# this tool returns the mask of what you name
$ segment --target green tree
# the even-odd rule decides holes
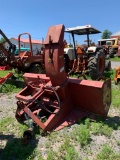
[[[104,33],[103,31],[101,38],[104,39],[109,39],[111,34],[112,34],[112,32],[106,29],[105,31],[104,29]]]
[[[4,44],[6,42],[4,38],[3,37],[0,39],[0,43]]]

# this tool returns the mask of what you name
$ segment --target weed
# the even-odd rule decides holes
[[[120,146],[120,140],[119,140],[117,141],[116,141],[118,146]]]
[[[8,132],[9,130],[9,125],[14,123],[14,119],[11,117],[7,117],[7,118],[0,120],[0,124],[1,130],[0,128],[1,131],[5,131]]]
[[[93,122],[91,124],[91,133],[95,135],[98,135],[99,133],[100,128],[102,127],[102,123],[97,122],[99,123]]]
[[[46,148],[50,148],[51,146],[51,144],[48,140],[45,144]]]
[[[37,160],[44,160],[40,154],[39,155],[39,151],[37,155]]]
[[[71,146],[70,139],[66,138],[64,142],[60,147],[59,149],[59,153],[58,157],[61,159],[68,160],[74,160],[72,159],[76,160],[80,160],[82,158],[79,158],[78,154],[75,150],[73,146],[72,145]]]
[[[90,132],[89,128],[88,130],[86,126],[82,125],[81,126],[79,130],[78,137],[78,142],[80,142],[81,146],[85,146],[89,143],[90,139]]]
[[[56,151],[55,153],[52,149],[50,149],[47,155],[47,160],[54,160],[57,155]]]
[[[61,139],[60,135],[61,136],[60,134],[58,139],[57,140],[58,135],[57,132],[53,132],[48,135],[48,139],[52,141],[59,140],[60,137],[60,141]]]
[[[88,129],[89,129],[90,125],[91,125],[90,120],[91,119],[87,118],[85,120],[85,124]]]
[[[73,129],[73,130],[70,135],[71,135],[71,138],[79,142],[82,147],[86,146],[89,142],[90,140],[90,131],[88,127],[90,124],[89,125],[89,121],[88,119],[85,123],[87,124],[83,125],[85,124],[82,124],[79,126]]]
[[[113,129],[109,127],[107,126],[109,125],[103,125],[99,131],[99,133],[102,135],[106,135],[104,136],[110,137],[112,133]]]
[[[100,135],[98,134],[104,135],[108,137],[110,137],[112,133],[113,129],[110,125],[109,127],[108,124],[104,121],[97,121],[99,122],[95,121],[97,122],[92,122],[91,125],[91,133],[98,135]]]
[[[97,154],[97,156],[96,160],[119,160],[120,159],[120,155],[115,154],[113,150],[107,145],[105,144],[102,148],[99,154]]]

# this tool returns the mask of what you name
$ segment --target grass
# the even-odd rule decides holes
[[[0,70],[0,77],[3,77],[7,74],[11,72],[15,75],[13,76],[15,76],[19,79],[21,80],[22,78],[22,74],[17,74],[14,69],[10,70],[3,70],[5,71]]]
[[[57,154],[58,159],[70,160],[74,160],[72,159],[77,160],[79,159],[78,153],[76,152],[74,147],[71,143],[70,139],[67,137],[64,141],[62,145],[59,147],[59,151],[58,156]]]
[[[92,136],[104,136],[108,138],[108,139],[111,138],[113,131],[118,130],[119,130],[120,122],[119,116],[116,122],[114,118],[115,117],[108,117],[108,119],[102,119],[98,117],[97,116],[96,120],[92,121],[88,118],[84,120],[80,119],[78,123],[72,127],[74,128],[68,132],[68,128],[63,128],[64,132],[53,132],[49,135],[47,137],[43,137],[40,135],[38,133],[28,145],[23,145],[22,142],[22,135],[24,131],[29,127],[26,125],[21,124],[15,121],[15,118],[11,117],[7,117],[1,120],[0,121],[0,140],[7,141],[5,145],[3,147],[0,143],[0,158],[8,160],[15,159],[20,160],[24,159],[25,160],[35,160],[33,159],[43,160],[89,160],[89,155],[92,155],[94,151],[90,150],[92,140]],[[118,160],[120,159],[120,155],[114,152],[114,148],[110,148],[109,144],[104,144],[100,149],[98,153],[95,155],[94,159],[97,160]],[[115,85],[113,80],[114,78],[115,70],[110,70],[112,71],[107,72],[106,71],[104,75],[108,78],[112,78],[112,102],[111,107],[114,108],[120,109],[120,85]],[[15,91],[15,87],[9,85],[8,89],[12,89],[9,93]],[[0,70],[0,76],[4,76],[8,73],[7,71],[1,72]],[[120,144],[119,138],[117,141],[116,139],[116,144],[119,148]],[[39,149],[38,146],[37,148],[39,139],[40,139],[41,143]],[[83,158],[81,153],[86,154],[87,158]],[[16,92],[17,92],[17,88],[16,88]]]
[[[104,120],[101,124],[101,122],[97,122],[96,124],[96,122],[92,122],[91,125],[91,132],[96,135],[105,135],[107,137],[111,137],[113,130],[109,125],[105,124],[104,125]]]
[[[7,117],[7,118],[0,120],[0,129],[1,135],[3,131],[4,133],[4,131],[7,132],[9,131],[9,128],[8,128],[10,124],[13,124],[14,120],[12,117]]]
[[[100,153],[98,153],[96,160],[119,160],[120,158],[120,154],[118,154],[114,153],[113,149],[109,146],[106,144],[104,145],[103,145],[101,150]]]
[[[0,93],[4,93],[11,94],[11,92],[14,93],[18,93],[21,89],[22,88],[18,88],[14,85],[6,84],[5,85],[1,86],[3,85],[0,85]]]
[[[12,84],[10,84],[6,82],[4,85],[2,85],[4,84],[0,85],[0,93],[8,93],[8,94],[12,92],[15,93],[19,92],[21,89],[22,88],[19,88]],[[19,80],[23,81],[22,74],[16,74],[14,70],[15,69],[11,70],[0,71],[0,78],[2,78],[8,74],[8,73],[12,72],[15,77]]]
[[[2,157],[3,159],[10,160],[14,157],[14,159],[20,160],[24,159],[25,160],[33,160],[37,158],[39,160],[83,160],[82,156],[81,151],[87,154],[92,154],[93,151],[88,150],[87,145],[90,149],[91,140],[92,141],[91,137],[93,134],[96,135],[103,135],[109,137],[111,136],[114,127],[111,127],[107,121],[107,120],[102,121],[104,120],[98,118],[96,121],[92,121],[88,118],[84,120],[80,119],[76,127],[75,125],[70,134],[67,132],[62,132],[65,134],[57,134],[60,132],[52,132],[50,137],[49,135],[46,141],[46,145],[44,141],[44,145],[41,145],[39,149],[36,149],[38,143],[38,139],[43,137],[33,138],[33,139],[29,144],[25,145],[22,144],[22,141],[20,132],[23,133],[23,130],[28,129],[25,125],[14,123],[12,118],[8,117],[10,118],[6,118],[0,125],[2,130],[4,129],[4,133],[10,133],[5,137],[8,141],[6,145],[2,151],[1,154],[0,158]],[[108,155],[108,160],[112,160],[113,157],[116,160],[119,158],[119,155],[114,153],[112,149],[108,146],[106,146],[106,145],[101,148],[100,152],[96,155],[96,160],[105,160]],[[13,123],[15,125],[11,126],[15,129],[13,131],[6,129],[7,128],[5,127],[9,125],[9,123]],[[53,146],[59,142],[59,144],[55,149],[55,151]],[[116,139],[116,143],[119,147],[120,143],[118,139],[118,142]],[[11,139],[11,137],[14,133],[18,133],[17,134],[14,138],[14,135]],[[80,148],[80,149],[79,153],[76,149],[76,147]],[[67,131],[67,128],[65,128],[64,131]],[[85,160],[89,160],[87,157]],[[5,136],[3,133],[3,137]],[[60,137],[60,142],[59,140]]]
[[[12,71],[10,70],[11,71],[6,70],[4,71],[0,70],[0,77],[3,77],[10,72]]]
[[[116,87],[113,83],[112,90],[112,107],[114,107],[120,109],[120,84],[116,85]]]
[[[116,62],[120,62],[120,57],[116,56],[114,58],[110,58],[110,60]]]
[[[23,145],[21,140],[19,139],[14,138],[13,140],[8,142],[6,147],[3,151],[2,153],[2,157],[4,157],[6,159],[11,160],[11,157],[14,157],[14,159],[22,159],[20,160],[25,159],[27,159],[27,156],[28,158],[31,152],[33,154],[29,157],[32,159],[36,156],[34,151],[35,147],[34,144],[30,144],[25,146],[26,145]],[[17,147],[14,147],[15,146]]]
[[[107,78],[111,78],[111,80],[114,80],[115,73],[115,69],[113,69],[109,71],[105,71],[103,76],[105,76]],[[71,77],[77,78],[79,75],[80,74],[75,74],[71,75]],[[85,74],[86,78],[89,80],[91,80],[90,76],[88,75],[90,74]],[[84,79],[81,75],[80,79]]]
[[[79,125],[76,129],[75,127],[71,133],[71,138],[78,142],[79,142],[79,144],[83,147],[84,147],[89,144],[90,140],[90,130],[88,125],[88,121],[87,120],[89,119],[86,119],[85,122],[85,124],[81,124],[82,121],[78,122],[82,125]]]

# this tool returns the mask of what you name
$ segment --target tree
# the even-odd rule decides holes
[[[104,39],[109,39],[111,34],[113,33],[111,32],[110,31],[106,29],[105,31],[104,29],[104,33],[103,31],[101,38]]]
[[[6,42],[4,38],[1,38],[0,41],[0,43],[4,44]]]

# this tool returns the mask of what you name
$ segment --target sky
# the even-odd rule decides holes
[[[120,31],[120,17],[119,19],[120,11],[120,0],[100,0],[102,1],[96,0],[52,0],[9,0],[0,0],[0,28],[5,34],[8,38],[14,37],[18,37],[18,35],[22,33],[27,32],[32,35],[31,36],[33,40],[34,39],[41,40],[46,38],[47,32],[49,27],[55,25],[62,24],[67,28],[78,26],[88,25],[89,24],[91,25],[102,32],[107,29],[111,32],[114,33]],[[90,38],[93,42],[97,43],[98,39],[102,39],[101,38],[102,33],[99,34],[91,35],[90,34]],[[86,36],[77,36],[76,39],[79,44],[83,44],[86,39]],[[65,38],[68,43],[72,42],[72,40],[69,34],[65,32]]]

